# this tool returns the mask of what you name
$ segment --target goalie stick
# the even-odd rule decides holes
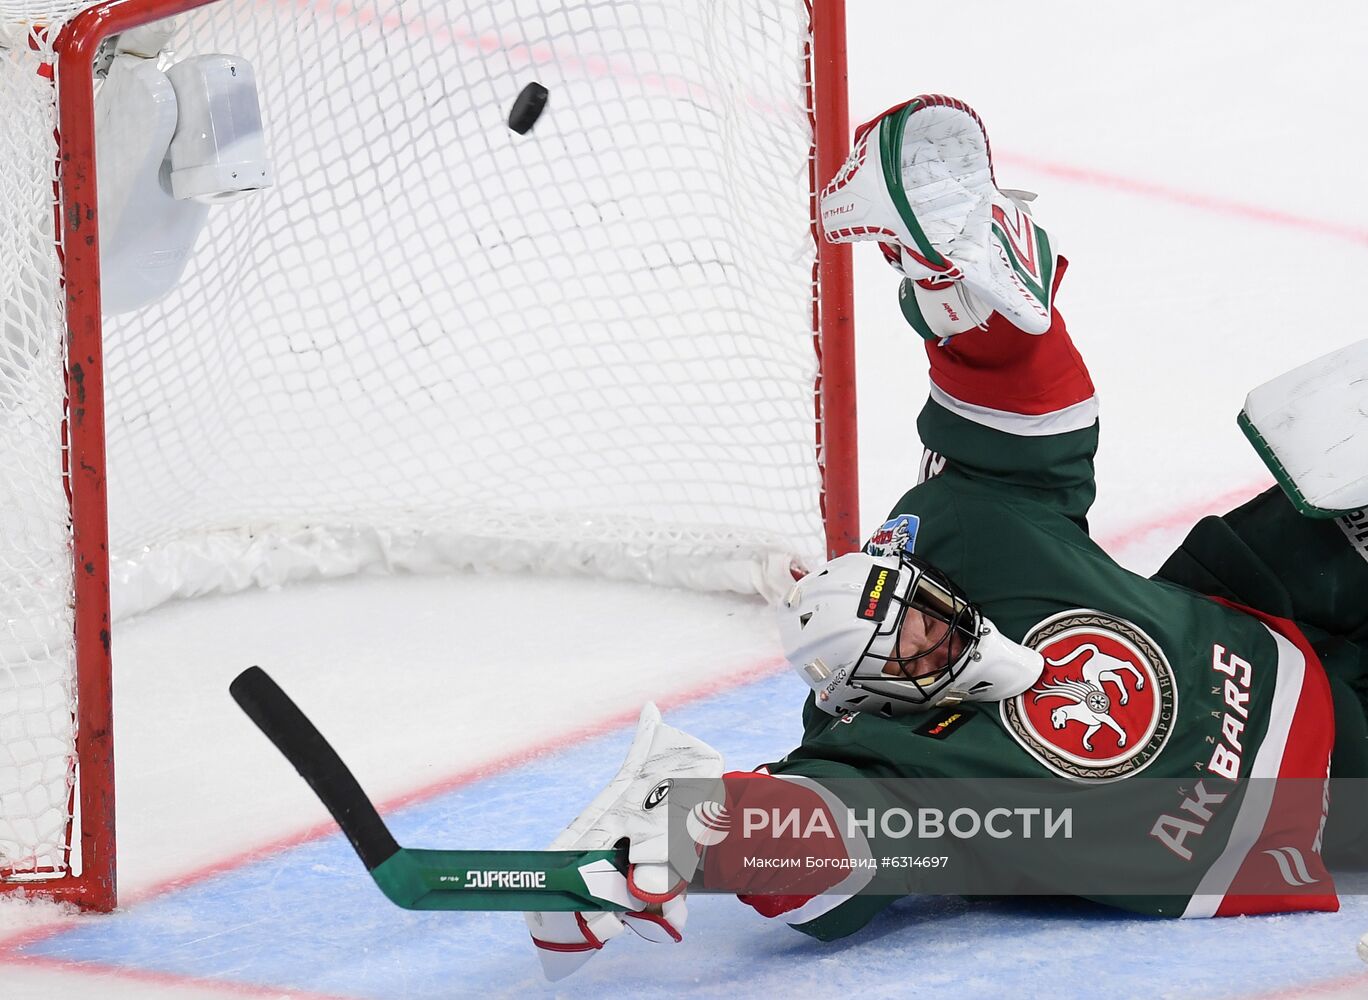
[[[626,909],[614,891],[627,867],[625,851],[603,850],[576,851],[438,850],[400,847],[358,782],[329,743],[292,700],[261,667],[253,666],[241,673],[229,686],[230,694],[246,714],[298,771],[332,815],[381,891],[400,908],[422,910],[594,911]]]

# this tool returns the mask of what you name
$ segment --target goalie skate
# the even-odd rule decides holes
[[[980,326],[994,310],[1028,333],[1042,334],[1050,328],[1055,256],[1046,232],[1033,221],[1022,200],[1012,198],[996,187],[988,138],[977,113],[960,101],[937,95],[922,95],[887,112],[856,130],[852,154],[821,195],[821,220],[826,237],[835,243],[877,239],[892,264],[913,280],[963,282],[972,295],[965,297]]]

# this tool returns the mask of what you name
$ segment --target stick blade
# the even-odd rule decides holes
[[[372,871],[398,852],[400,848],[364,791],[333,748],[300,709],[262,668],[252,665],[229,684],[229,692],[242,710],[287,759],[310,786],[341,828],[367,869]]]

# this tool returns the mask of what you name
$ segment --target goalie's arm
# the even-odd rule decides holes
[[[1086,527],[1086,515],[1095,495],[1093,458],[1098,444],[1098,404],[1090,375],[1056,308],[1050,328],[1042,336],[1029,335],[1016,328],[1000,313],[993,313],[985,327],[942,340],[928,340],[926,348],[930,365],[930,396],[918,419],[918,433],[928,453],[923,461],[923,479],[949,468],[973,481],[1043,501]],[[936,293],[904,280],[904,309],[927,309]],[[1067,265],[1061,257],[1055,273],[1057,284]]]
[[[395,904],[408,909],[585,911],[626,909],[624,903],[594,892],[596,888],[618,896],[612,887],[626,867],[626,859],[616,850],[511,851],[452,851],[403,848],[397,843],[364,791],[333,748],[287,694],[258,666],[242,672],[230,685],[231,696],[306,781],[337,822],[380,889]]]

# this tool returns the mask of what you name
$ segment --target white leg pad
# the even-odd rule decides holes
[[[1299,511],[1310,517],[1329,518],[1368,507],[1368,340],[1364,340],[1310,362],[1262,384],[1249,393],[1239,419],[1240,426]]]

